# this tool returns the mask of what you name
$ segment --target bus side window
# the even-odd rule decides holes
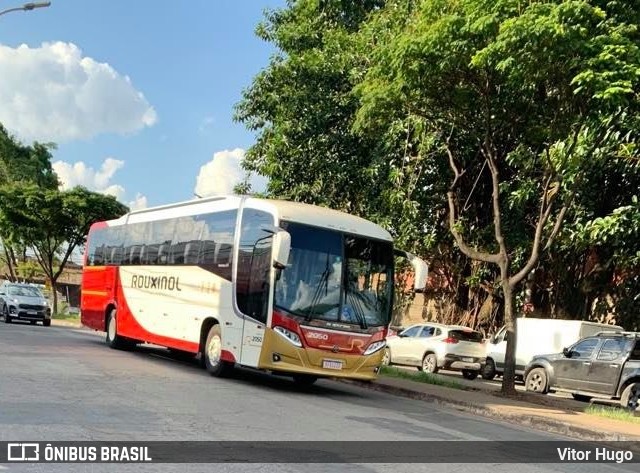
[[[169,256],[169,264],[189,264],[186,258],[187,254],[187,246],[188,244],[199,240],[202,230],[202,224],[196,216],[189,216],[187,217],[181,217],[176,220],[175,228]]]
[[[203,268],[228,281],[232,281],[232,268],[233,244],[235,236],[235,229],[237,217],[237,210],[226,210],[198,216],[203,226],[202,230],[198,263]]]
[[[120,265],[122,258],[122,244],[123,226],[119,226],[115,227],[110,227],[106,228],[105,237],[104,264],[109,265]]]
[[[193,265],[198,264],[198,259],[201,243],[198,241],[192,241],[185,244],[184,262],[186,264]]]
[[[203,240],[202,243],[201,251],[200,264],[205,265],[211,265],[215,263],[216,245],[215,241],[211,240]]]
[[[157,262],[157,264],[167,264],[168,260],[168,256],[170,245],[168,241],[167,243],[163,244],[160,245],[158,249]]]

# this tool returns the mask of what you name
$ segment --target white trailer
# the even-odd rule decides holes
[[[556,353],[561,353],[563,349],[580,339],[606,330],[623,331],[622,327],[607,324],[576,320],[549,319],[521,317],[516,319],[517,326],[516,355],[516,375],[523,376],[525,367],[534,356]],[[495,336],[491,338],[487,344],[487,359],[482,371],[482,377],[487,380],[503,373],[506,348],[506,327],[502,327]]]

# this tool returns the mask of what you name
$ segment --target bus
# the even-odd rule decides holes
[[[306,204],[242,196],[219,196],[134,211],[115,220],[93,223],[88,234],[83,268],[81,294],[81,321],[84,326],[106,333],[106,343],[113,348],[129,348],[142,343],[158,344],[176,353],[197,358],[212,375],[221,376],[237,365],[290,376],[299,384],[310,384],[320,377],[338,377],[365,380],[374,379],[379,371],[393,304],[394,254],[408,257],[415,270],[415,288],[418,292],[426,285],[426,264],[414,255],[394,250],[391,234],[374,223],[346,213]]]

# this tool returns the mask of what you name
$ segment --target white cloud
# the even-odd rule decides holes
[[[106,158],[98,170],[86,165],[84,162],[80,161],[72,164],[62,161],[57,161],[52,164],[53,169],[56,173],[60,181],[60,189],[65,190],[78,186],[83,186],[90,190],[114,196],[121,202],[125,201],[126,192],[124,186],[111,182],[115,175],[124,165],[124,161],[111,158]],[[146,208],[148,205],[147,197],[137,192],[135,199],[127,203],[131,210]]]
[[[232,150],[225,150],[214,153],[212,160],[202,166],[196,180],[195,193],[201,197],[219,194],[231,194],[236,185],[244,181],[246,173],[241,167],[241,163],[245,155],[245,151],[241,148],[237,148]],[[252,174],[249,179],[253,192],[262,192],[266,189],[267,183],[267,179],[261,175]]]
[[[139,193],[137,193],[135,198],[134,200],[129,202],[128,206],[132,211],[135,210],[139,210],[144,209],[148,207],[148,203],[147,198],[146,196]]]
[[[129,77],[119,73],[107,63],[100,63],[90,57],[84,56],[81,50],[74,43],[57,42],[44,44],[33,49],[24,44],[16,48],[0,45],[0,121],[20,138],[27,141],[37,140],[62,142],[78,139],[87,139],[99,134],[111,132],[122,134],[130,133],[155,124],[157,115],[142,93],[135,89]]]

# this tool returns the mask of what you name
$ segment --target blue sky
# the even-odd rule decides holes
[[[59,147],[54,153],[55,167],[65,185],[83,184],[96,190],[112,193],[125,203],[137,206],[153,206],[192,198],[201,168],[206,165],[197,188],[200,194],[219,192],[239,177],[237,166],[243,150],[252,144],[253,135],[241,125],[232,122],[233,107],[255,74],[267,64],[273,48],[255,37],[254,30],[265,9],[283,6],[285,0],[173,0],[53,0],[50,8],[35,11],[11,13],[0,17],[0,120],[22,140],[57,141]],[[21,4],[24,0],[0,0],[0,10]]]

